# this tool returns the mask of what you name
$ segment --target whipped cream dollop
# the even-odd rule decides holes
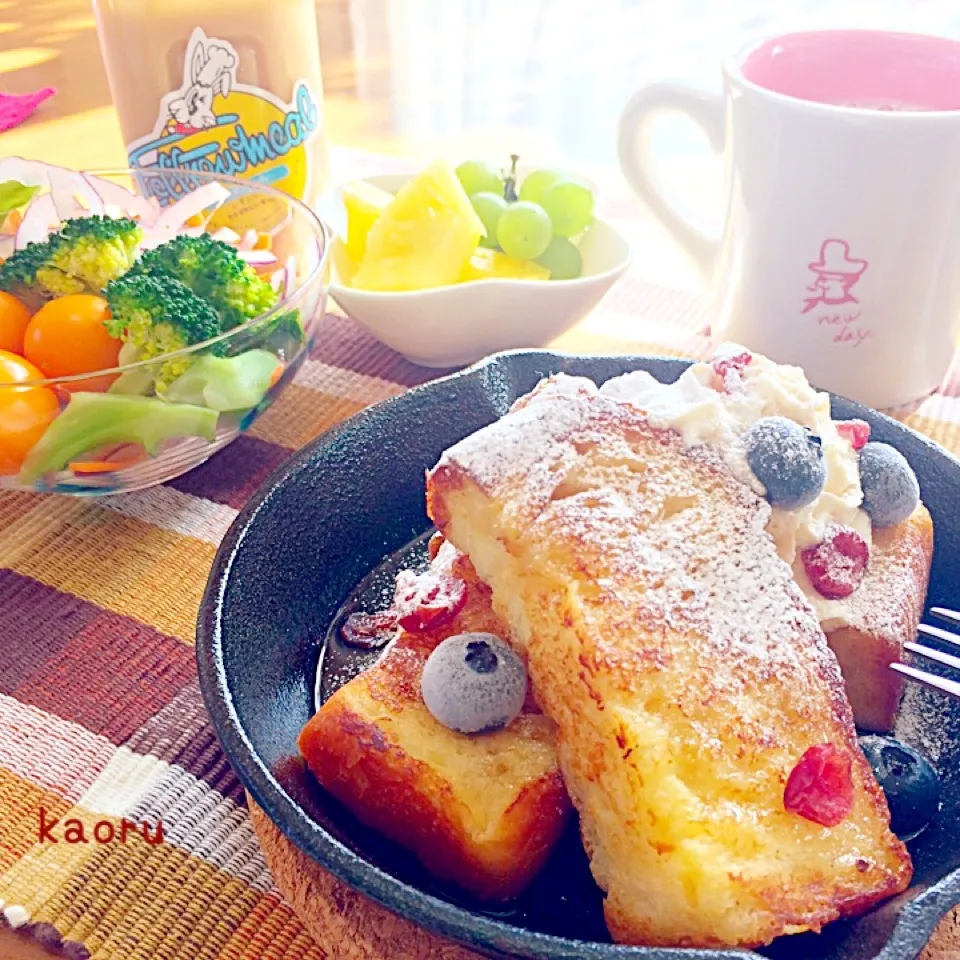
[[[778,364],[754,352],[732,389],[725,390],[711,362],[694,363],[673,384],[662,383],[646,372],[632,372],[605,382],[600,393],[643,409],[652,426],[679,431],[688,446],[706,445],[720,452],[732,473],[761,496],[766,491],[749,467],[741,437],[751,424],[763,417],[782,416],[799,423],[820,438],[827,471],[824,491],[811,503],[795,511],[774,507],[768,527],[782,559],[793,566],[799,551],[822,541],[831,524],[852,527],[870,546],[871,542],[871,522],[861,507],[862,499],[857,455],[850,442],[839,434],[830,413],[830,396],[812,389],[800,367]],[[735,344],[725,344],[716,351],[715,359],[749,352]]]

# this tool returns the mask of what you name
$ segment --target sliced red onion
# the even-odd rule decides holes
[[[128,208],[131,197],[135,202],[141,200],[119,185],[107,180],[67,168],[35,160],[30,160],[20,157],[10,157],[0,160],[0,181],[15,180],[27,186],[47,187],[53,196],[58,215],[63,220],[75,216],[89,214],[102,214],[106,200]],[[149,212],[145,206],[142,212]]]
[[[171,206],[164,209],[145,232],[149,233],[152,245],[155,238],[160,237],[158,242],[162,243],[186,231],[180,229],[193,217],[204,212],[210,206],[216,207],[223,203],[230,195],[229,191],[219,183],[208,182],[180,199]]]
[[[48,193],[34,197],[25,209],[21,222],[17,230],[15,242],[16,249],[23,249],[31,242],[41,242],[47,239],[50,233],[58,227],[58,218],[52,195]]]
[[[100,195],[82,174],[66,170],[67,176],[51,176],[50,189],[56,211],[61,221],[89,215],[104,215],[104,202]]]
[[[297,263],[296,256],[292,255],[286,259],[284,267],[284,282],[283,297],[287,298],[296,290]]]
[[[283,290],[285,279],[285,271],[282,267],[270,274],[269,281],[274,291],[279,294]]]
[[[209,207],[219,207],[230,195],[229,190],[217,182],[208,182],[185,196],[169,207],[163,210],[157,220],[157,224],[176,228],[184,224],[193,217],[204,212]]]
[[[240,235],[228,227],[221,227],[210,235],[213,239],[235,246],[240,242]]]
[[[15,235],[9,234],[2,234],[0,237],[0,259],[6,259],[14,253],[16,248],[15,244],[16,240]]]
[[[238,250],[239,257],[249,264],[255,266],[264,266],[271,265],[277,262],[277,257],[273,252],[266,250]]]
[[[103,178],[42,162],[16,157],[0,159],[0,180],[15,180],[28,186],[46,187],[50,192],[35,196],[25,209],[22,223],[16,234],[16,248],[21,249],[31,242],[41,242],[64,221],[72,218],[93,215],[127,216],[138,217],[143,224],[153,223],[159,216],[159,204],[153,199],[138,196],[120,184]]]
[[[45,187],[49,189],[56,214],[60,221],[78,216],[103,213],[103,201],[81,174],[73,170],[39,161],[16,157],[0,159],[0,182],[13,180],[28,186]],[[35,197],[33,202],[40,198]]]
[[[135,194],[120,183],[89,174],[83,172],[82,177],[99,196],[105,205],[112,206],[122,211],[122,216],[138,218],[142,224],[152,224],[159,215],[160,207],[156,200]]]
[[[65,174],[77,175],[73,171],[40,161],[30,160],[16,156],[0,159],[0,182],[9,181],[16,181],[26,186],[50,187],[52,177],[61,177]]]
[[[250,229],[243,236],[239,241],[238,246],[238,250],[252,250],[254,249],[259,238],[259,234],[256,230]]]
[[[144,229],[144,236],[139,245],[141,250],[149,250],[161,245],[176,237],[198,237],[207,232],[203,226],[192,227],[184,227],[172,232],[165,230],[161,232],[155,230],[149,226]]]

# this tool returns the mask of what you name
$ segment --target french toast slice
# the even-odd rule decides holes
[[[933,523],[927,508],[921,503],[905,522],[886,528],[874,528],[868,569],[862,582],[854,594],[840,602],[820,600],[816,605],[826,637],[840,664],[846,691],[858,727],[866,731],[886,733],[893,729],[906,681],[902,675],[889,669],[889,664],[904,661],[904,643],[915,638],[924,606],[933,552]],[[795,579],[808,596],[814,593],[800,560],[794,564]]]
[[[448,544],[443,544],[430,565],[435,572],[452,574],[468,582],[468,601],[455,619],[444,627],[427,633],[401,632],[378,664],[345,684],[324,703],[300,733],[299,748],[315,778],[362,821],[413,851],[430,872],[485,900],[506,900],[520,893],[538,873],[564,828],[571,806],[557,763],[553,724],[532,705],[504,730],[473,736],[458,733],[439,724],[425,707],[419,688],[423,667],[432,649],[447,636],[465,632],[487,632],[505,636],[505,628],[492,612],[488,588],[476,580],[471,565]]]
[[[740,438],[749,425],[764,417],[785,416],[817,436],[827,474],[820,495],[799,509],[773,509],[768,527],[782,557],[794,567],[795,577],[811,604],[839,660],[858,728],[882,733],[892,729],[906,680],[887,665],[904,658],[904,644],[915,637],[926,593],[933,551],[932,520],[922,504],[909,520],[887,529],[874,526],[863,507],[857,446],[869,439],[869,426],[855,444],[857,429],[833,418],[829,395],[813,389],[800,368],[779,364],[732,343],[718,347],[712,359],[691,364],[674,383],[664,384],[645,371],[634,371],[606,381],[599,392],[641,408],[655,427],[671,427],[683,434],[688,446],[707,442],[720,452],[734,474],[756,490],[757,480],[746,461]],[[828,599],[809,582],[802,560],[802,550],[821,540],[828,524],[849,528],[868,543],[870,559],[862,582],[849,597]]]
[[[674,431],[652,429],[641,410],[600,395],[591,381],[558,376],[519,401],[504,418],[451,447],[428,476],[428,512],[444,535],[470,558],[479,576],[492,588],[493,606],[526,656],[534,693],[543,711],[556,723],[560,766],[574,803],[595,879],[605,894],[606,922],[615,940],[636,945],[759,946],[781,935],[816,929],[906,889],[913,869],[906,848],[890,831],[887,804],[859,747],[839,668],[813,612],[766,530],[770,506],[738,481],[704,448],[691,452]],[[829,743],[851,760],[853,808],[838,826],[824,827],[784,808],[784,784],[809,747]]]

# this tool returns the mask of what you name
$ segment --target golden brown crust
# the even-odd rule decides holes
[[[446,537],[466,553],[493,593],[494,607],[526,652],[535,693],[546,714],[557,723],[561,767],[576,807],[595,878],[607,894],[605,909],[612,936],[623,943],[758,946],[784,933],[818,929],[837,917],[855,913],[907,887],[912,869],[906,849],[890,832],[886,803],[859,748],[839,669],[814,615],[765,529],[770,509],[713,461],[689,453],[675,433],[651,429],[640,412],[599,396],[589,383],[561,378],[529,397],[502,420],[450,449],[428,478],[428,511]],[[850,753],[856,797],[850,816],[835,828],[823,828],[783,809],[783,789],[790,772],[808,746],[828,741]]]
[[[426,710],[420,692],[420,677],[429,652],[446,636],[469,631],[506,632],[490,608],[489,589],[476,581],[468,583],[468,602],[454,622],[437,631],[417,635],[402,631],[394,645],[373,668],[346,684],[329,699],[306,725],[299,738],[300,749],[316,779],[364,822],[412,850],[430,871],[484,899],[504,900],[519,894],[539,871],[561,833],[571,806],[557,765],[552,724],[532,707],[503,731],[470,738],[444,728]],[[468,563],[447,545],[433,558],[434,570],[475,577]]]
[[[412,850],[431,872],[485,899],[504,900],[519,894],[539,871],[562,830],[570,806],[558,769],[530,778],[517,789],[513,801],[482,834],[472,826],[477,817],[455,787],[429,763],[415,759],[395,741],[383,722],[365,717],[363,702],[334,697],[306,726],[300,737],[300,748],[317,780],[365,823]],[[543,737],[544,717],[525,716],[516,721],[510,738]],[[405,722],[398,713],[396,723]]]

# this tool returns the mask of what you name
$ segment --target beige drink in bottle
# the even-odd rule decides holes
[[[269,184],[313,206],[327,185],[328,163],[322,111],[322,84],[314,0],[93,0],[101,45],[131,167],[184,171],[184,177],[143,178],[162,204],[173,201],[189,181],[188,171],[220,173]],[[234,228],[272,229],[281,205],[250,197],[233,200],[227,222]]]

